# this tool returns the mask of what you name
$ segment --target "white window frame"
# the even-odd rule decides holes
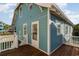
[[[65,34],[68,34],[68,25],[66,23],[65,30]]]
[[[21,17],[22,13],[22,4],[19,8],[19,17]],[[20,10],[20,8],[21,8],[21,9]]]
[[[37,46],[38,45],[36,48],[40,49],[39,48],[39,21],[34,21],[33,23],[32,21],[31,28],[31,34],[33,31],[33,26],[32,28],[33,24],[37,24],[37,30],[38,28],[37,36],[37,40],[33,40],[33,36],[32,38],[33,34],[31,36],[31,41],[33,46],[33,41],[37,41],[38,42]]]
[[[61,24],[59,23],[55,24],[57,25],[57,33],[59,36],[61,34]],[[58,29],[60,29],[60,33],[58,30]],[[60,28],[58,27],[59,25],[60,27]]]
[[[24,31],[25,31],[24,28],[26,25],[26,34],[27,32],[27,24],[25,24],[27,23],[23,24],[23,36],[25,36]]]

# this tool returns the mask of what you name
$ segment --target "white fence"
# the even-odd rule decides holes
[[[66,44],[74,46],[79,47],[79,36],[71,36],[70,38],[66,43]]]
[[[8,50],[15,48],[19,47],[18,46],[17,36],[15,35],[5,35],[7,36],[3,35],[5,36],[0,36],[0,52]]]

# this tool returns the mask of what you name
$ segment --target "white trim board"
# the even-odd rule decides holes
[[[75,47],[79,47],[79,45],[75,45],[66,43],[63,44]]]
[[[51,51],[50,55],[55,52],[58,48],[59,48],[64,44],[62,44],[60,45],[52,51]]]
[[[48,14],[47,23],[47,47],[48,55],[50,55],[50,14],[49,7],[47,13],[48,13],[47,16]]]
[[[33,46],[33,42],[34,40],[32,38],[33,26],[32,28],[33,24],[37,24],[37,41],[38,39],[37,43],[38,43],[36,47],[37,48],[38,47],[39,49],[39,21],[35,21],[31,23],[31,42]],[[36,44],[36,43],[35,42],[35,44]]]
[[[49,53],[39,48],[34,47],[32,44],[29,43],[27,44],[43,52],[49,56],[53,53],[59,48],[64,44],[59,45],[56,49],[55,49]]]
[[[27,24],[25,22],[23,25],[23,37],[24,35],[24,26],[26,26],[26,32],[27,30]]]
[[[26,42],[24,43],[27,44],[28,44],[28,35],[27,30],[28,32],[27,28],[27,24],[25,22],[23,25],[23,37],[24,37]],[[26,25],[26,36],[24,33],[24,28]]]

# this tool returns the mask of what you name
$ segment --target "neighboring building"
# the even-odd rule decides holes
[[[0,32],[5,32],[9,31],[9,30],[11,26],[0,21]]]
[[[29,44],[46,53],[49,55],[50,54],[53,52],[64,43],[66,42],[64,41],[68,41],[68,40],[72,35],[72,28],[73,24],[64,14],[58,7],[57,5],[53,4],[45,4],[47,3],[42,4],[38,3],[40,4],[33,4],[27,3],[25,4],[18,4],[18,5],[15,10],[13,20],[13,24],[12,22],[13,29],[15,29],[18,36],[18,41],[19,39],[20,43],[19,45]]]
[[[0,22],[0,32],[3,32],[4,30],[4,23],[2,22]]]

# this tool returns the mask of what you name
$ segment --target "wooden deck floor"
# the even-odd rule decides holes
[[[0,56],[47,56],[47,54],[46,54],[41,51],[40,51],[37,49],[29,45],[24,45],[26,46],[22,46],[18,48],[6,51],[5,51],[1,53],[0,52]],[[51,56],[79,56],[79,48],[67,45],[63,45],[53,53],[52,52]]]
[[[46,54],[41,51],[40,51],[37,49],[29,45],[24,45],[26,46],[22,46],[18,48],[6,51],[5,51],[1,53],[0,52],[0,56],[47,56],[47,54]]]
[[[57,56],[79,56],[79,48],[77,47],[66,45],[65,44],[63,45],[53,53],[50,55]]]

